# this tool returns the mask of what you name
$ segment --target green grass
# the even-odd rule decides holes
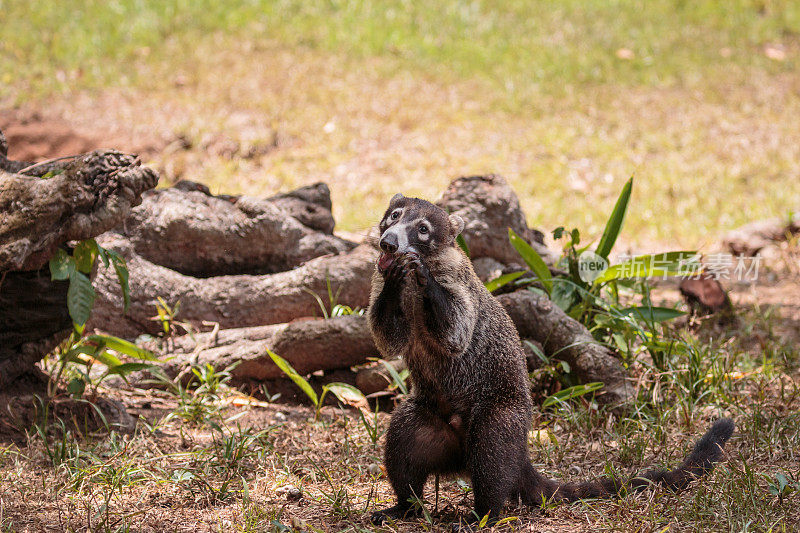
[[[129,62],[172,61],[174,52],[220,32],[365,58],[376,56],[400,57],[409,67],[445,71],[450,75],[486,77],[513,98],[516,93],[534,97],[540,88],[565,92],[586,84],[705,85],[708,71],[759,68],[772,72],[791,72],[797,65],[796,60],[778,63],[752,51],[765,44],[786,42],[796,46],[800,25],[800,5],[789,0],[671,1],[667,2],[578,0],[564,1],[512,2],[448,1],[435,3],[342,1],[321,2],[277,1],[215,2],[164,2],[151,0],[36,2],[4,0],[0,5],[5,17],[0,32],[3,80],[25,81],[51,89],[46,82],[59,70],[82,69],[85,82],[93,86],[131,75]],[[635,57],[628,61],[619,59],[614,52],[622,47],[631,50]],[[729,58],[720,57],[720,48],[730,48]]]
[[[800,135],[794,118],[800,114],[800,4],[791,0],[676,1],[653,2],[584,0],[524,2],[307,2],[291,1],[187,2],[147,0],[36,2],[0,0],[0,104],[22,104],[70,115],[90,129],[137,120],[136,129],[186,135],[195,145],[186,152],[156,153],[152,161],[167,182],[183,177],[200,180],[225,193],[269,194],[322,179],[331,185],[338,228],[361,231],[375,223],[394,191],[436,198],[451,178],[466,174],[496,172],[506,176],[519,194],[531,223],[546,230],[562,225],[582,227],[587,238],[597,239],[620,186],[632,174],[638,176],[623,242],[653,247],[699,247],[713,241],[719,233],[751,220],[784,214],[800,203]],[[203,148],[203,139],[220,135],[248,144],[283,139],[278,148],[254,159],[214,155]]]

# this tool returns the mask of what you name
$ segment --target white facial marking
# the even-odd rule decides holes
[[[403,213],[403,209],[402,208],[398,208],[394,210],[387,216],[387,217],[386,221],[388,225],[391,225],[401,219]]]
[[[384,233],[384,235],[391,234],[389,233],[396,235],[398,243],[398,250],[403,251],[407,249],[409,244],[407,231],[410,224],[408,223],[404,223],[400,224],[396,224],[389,227]]]
[[[431,225],[426,220],[422,220],[417,226],[418,238],[423,241],[427,242],[430,238],[431,233],[432,229]],[[423,233],[423,232],[418,230],[424,226],[427,231]]]

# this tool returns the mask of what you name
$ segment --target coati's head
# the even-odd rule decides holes
[[[414,254],[422,258],[433,256],[446,247],[456,246],[455,240],[464,228],[464,221],[457,215],[449,215],[441,208],[427,201],[417,198],[408,198],[398,193],[392,198],[379,226],[380,232],[379,246],[382,252],[378,264],[379,268],[384,271],[390,267],[396,257],[409,253]]]

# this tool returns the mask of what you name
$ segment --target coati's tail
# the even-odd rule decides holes
[[[520,493],[524,502],[533,505],[540,505],[551,498],[564,501],[572,501],[590,498],[609,498],[615,496],[624,490],[639,491],[653,485],[660,485],[675,490],[682,490],[692,481],[710,472],[721,457],[724,446],[734,432],[734,422],[728,418],[717,420],[701,439],[697,442],[688,457],[676,468],[672,470],[655,469],[644,472],[624,482],[608,477],[586,482],[561,484],[543,477],[531,465],[526,474],[527,479]]]

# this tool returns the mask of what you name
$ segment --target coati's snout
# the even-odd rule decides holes
[[[458,215],[449,215],[441,208],[425,200],[406,197],[398,193],[392,198],[379,226],[381,234],[379,244],[382,253],[378,261],[378,268],[384,273],[400,256],[411,255],[419,258],[430,257],[444,247],[455,245],[455,238],[465,226],[463,221]]]
[[[390,254],[394,254],[398,250],[399,244],[399,240],[397,236],[394,232],[387,231],[381,238],[379,245],[382,251]]]

